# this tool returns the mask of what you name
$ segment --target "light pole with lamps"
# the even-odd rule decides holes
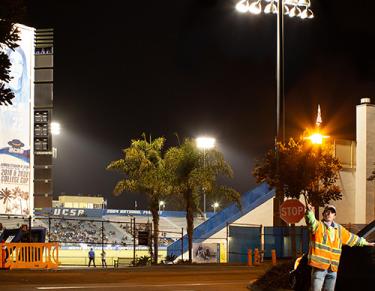
[[[197,138],[196,139],[196,144],[199,149],[203,149],[203,162],[204,164],[203,166],[205,169],[206,165],[206,150],[208,150],[212,149],[215,145],[216,141],[214,138],[210,137],[199,137]],[[204,218],[206,218],[206,195],[204,187],[203,190],[203,205],[204,209],[203,210],[204,214]]]
[[[277,72],[276,76],[277,82],[277,106],[276,110],[277,112],[276,141],[285,141],[285,110],[284,87],[284,14],[290,17],[298,17],[302,19],[313,18],[314,15],[310,8],[311,4],[310,0],[263,0],[268,3],[264,8],[264,13],[269,14],[277,14]],[[262,0],[255,0],[250,4],[251,0],[242,0],[237,3],[236,8],[239,12],[244,13],[260,14],[262,11]],[[282,133],[280,129],[282,122]]]
[[[277,142],[285,142],[285,107],[284,84],[284,14],[290,17],[298,17],[302,19],[313,18],[314,14],[309,7],[311,6],[310,0],[263,0],[268,3],[264,8],[264,13],[269,14],[277,14],[277,59],[276,78],[277,84],[276,117],[276,129],[275,144],[277,160],[279,155],[278,152]],[[260,14],[262,11],[262,0],[257,0],[253,1],[247,0],[241,0],[237,3],[236,8],[239,12],[244,13]],[[279,210],[279,206],[283,200],[283,189],[276,189],[275,205],[274,210],[274,224],[282,224],[278,214]],[[278,162],[277,163],[277,172],[279,167]],[[282,123],[282,132],[280,129]]]

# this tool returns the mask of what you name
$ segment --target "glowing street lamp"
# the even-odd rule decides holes
[[[306,139],[309,139],[313,144],[317,144],[319,145],[323,144],[323,140],[326,138],[329,138],[329,136],[325,136],[318,132],[316,133],[315,133],[307,137]]]
[[[308,139],[313,143],[311,144],[322,145],[324,140],[325,139],[329,138],[329,136],[322,135],[320,132],[320,126],[322,122],[321,111],[319,103],[318,105],[318,109],[316,123],[316,132],[311,135],[307,137],[304,138],[306,139]]]
[[[203,156],[204,168],[206,165],[206,150],[210,150],[210,149],[214,148],[216,142],[215,138],[204,136],[206,137],[200,137],[196,138],[196,144],[198,148],[203,150]],[[205,219],[206,217],[206,196],[205,189],[203,189],[203,199],[204,197],[203,205],[204,209],[203,210]]]
[[[164,211],[165,207],[165,202],[163,201],[159,201],[159,212],[161,211],[161,207]]]
[[[213,209],[214,209],[214,213],[216,213],[216,208],[218,208],[220,206],[218,202],[214,202],[212,205]]]

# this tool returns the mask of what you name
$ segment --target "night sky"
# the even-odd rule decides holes
[[[102,1],[100,5],[90,1],[73,1],[29,0],[26,24],[38,28],[54,28],[54,119],[62,124],[62,134],[55,139],[58,154],[54,171],[54,194],[99,194],[108,198],[110,208],[133,208],[134,200],[138,200],[138,208],[147,208],[143,195],[127,194],[120,198],[111,198],[111,192],[120,175],[104,170],[111,160],[121,158],[121,150],[129,145],[131,139],[140,137],[143,132],[154,137],[163,136],[167,138],[167,145],[176,145],[175,132],[182,138],[205,134],[215,136],[219,148],[233,167],[235,177],[230,184],[242,193],[253,188],[255,183],[251,173],[254,163],[273,143],[276,130],[276,15],[263,15],[239,14],[234,8],[237,0]],[[285,18],[285,68],[286,136],[298,136],[307,127],[312,127],[316,116],[317,104],[321,105],[324,125],[329,135],[336,138],[355,139],[355,107],[363,97],[375,97],[375,33],[373,21],[374,1],[311,0],[315,18],[307,20]]]

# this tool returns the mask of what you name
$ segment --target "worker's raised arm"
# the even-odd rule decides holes
[[[318,227],[319,223],[316,219],[315,216],[314,212],[314,208],[312,205],[308,204],[306,206],[305,220],[308,227],[310,231],[314,234],[316,231]]]

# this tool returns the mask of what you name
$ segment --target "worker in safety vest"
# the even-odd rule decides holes
[[[308,260],[308,264],[312,267],[311,282],[311,291],[318,291],[322,290],[333,291],[335,287],[337,272],[341,254],[342,245],[355,246],[375,246],[374,242],[370,243],[363,238],[351,233],[342,226],[335,222],[334,221],[336,214],[336,208],[332,205],[328,205],[324,208],[322,221],[315,220],[314,209],[311,205],[307,204],[305,217],[307,226],[308,226],[311,233]]]

